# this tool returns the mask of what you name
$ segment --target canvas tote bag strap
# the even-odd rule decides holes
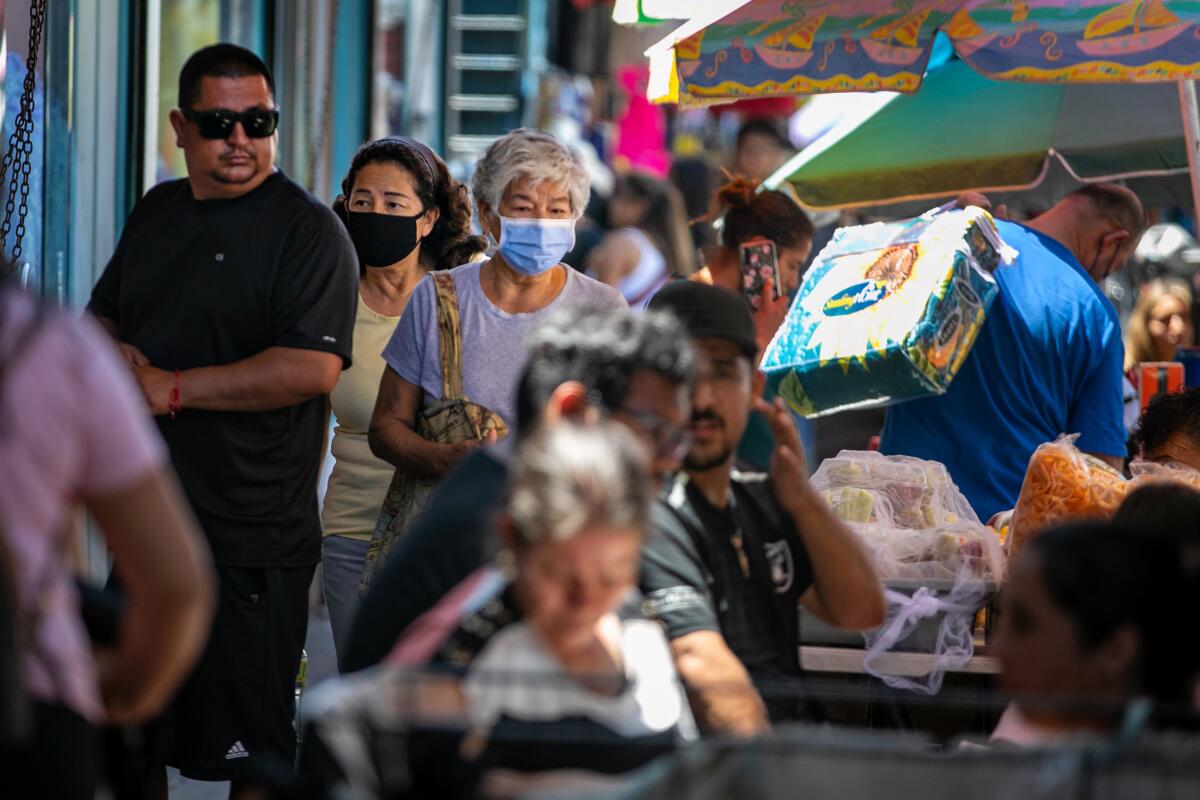
[[[463,398],[462,348],[460,318],[456,290],[453,277],[448,271],[431,273],[437,297],[437,309],[442,375],[442,400]]]

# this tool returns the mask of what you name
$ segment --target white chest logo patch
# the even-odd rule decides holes
[[[794,577],[794,564],[790,547],[786,541],[764,543],[764,549],[772,582],[775,587],[775,594],[786,594],[793,585]]]

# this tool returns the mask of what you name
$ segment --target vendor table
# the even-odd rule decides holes
[[[855,648],[804,645],[800,649],[800,663],[804,671],[817,673],[867,674],[862,664],[867,650]],[[921,677],[929,672],[934,656],[926,653],[891,652],[882,655],[876,663],[877,670],[884,673],[907,677]],[[951,672],[982,675],[996,675],[1000,673],[999,660],[994,656],[977,654],[962,667]]]

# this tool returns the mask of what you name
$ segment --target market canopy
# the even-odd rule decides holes
[[[772,189],[788,181],[803,204],[815,209],[868,205],[950,196],[967,189],[994,191],[1033,190],[1045,184],[1051,198],[1062,192],[1045,181],[1054,168],[1060,168],[1077,182],[1163,178],[1187,185],[1188,160],[1177,88],[1171,84],[1036,84],[993,81],[978,74],[957,59],[928,71],[922,91],[912,95],[894,95],[842,123],[793,158],[764,184]]]
[[[1200,78],[1200,3],[1165,0],[918,0],[745,0],[734,10],[697,17],[648,50],[651,63],[650,98],[657,102],[676,102],[684,106],[728,102],[747,97],[886,90],[911,93],[920,87],[936,34],[941,30],[950,38],[959,57],[979,73],[998,80],[1044,83],[1141,83]]]

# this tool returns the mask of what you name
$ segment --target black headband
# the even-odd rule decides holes
[[[429,177],[435,191],[435,194],[439,184],[439,172],[435,166],[435,158],[432,152],[426,145],[411,138],[403,136],[395,136],[392,140],[418,155],[429,171]]]

